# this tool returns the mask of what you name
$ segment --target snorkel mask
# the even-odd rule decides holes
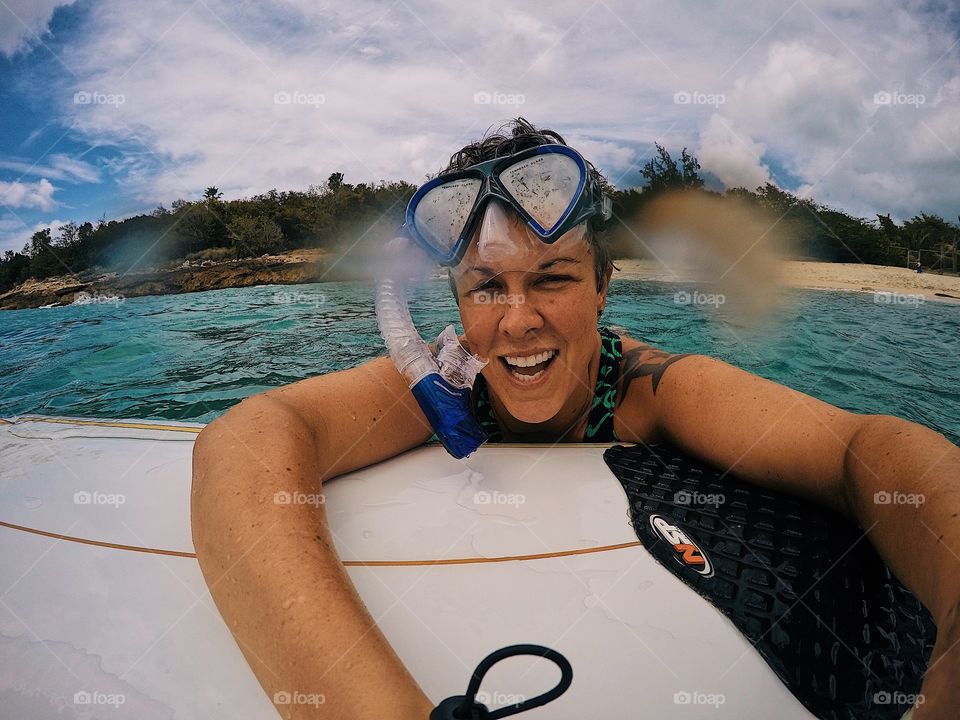
[[[488,203],[495,198],[513,209],[541,242],[551,244],[571,229],[589,220],[600,223],[612,216],[612,202],[595,180],[585,159],[573,149],[565,145],[547,144],[524,150],[513,155],[480,163],[464,170],[444,175],[427,183],[416,192],[407,207],[405,227],[413,239],[441,266],[455,266],[460,262]]]
[[[405,379],[441,443],[456,458],[466,457],[487,439],[472,411],[470,394],[477,374],[487,363],[463,349],[451,324],[438,337],[436,358],[419,335],[410,316],[405,292],[413,274],[410,268],[412,247],[417,244],[435,263],[452,268],[462,261],[471,240],[476,234],[480,259],[506,264],[527,245],[554,244],[562,239],[580,240],[585,221],[600,223],[611,216],[611,202],[592,175],[589,164],[574,150],[564,145],[551,144],[538,146],[435,178],[416,191],[407,208],[404,233],[388,244],[391,273],[379,282],[376,303],[378,324],[394,364]],[[509,207],[525,225],[526,232],[519,235],[506,232]]]

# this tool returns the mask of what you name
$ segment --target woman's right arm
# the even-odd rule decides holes
[[[199,435],[194,448],[191,514],[194,545],[209,591],[256,676],[272,700],[281,692],[306,702],[277,706],[287,718],[427,718],[432,706],[385,639],[359,598],[336,554],[320,497],[322,481],[388,458],[425,442],[433,432],[405,383],[388,358],[378,358],[356,368],[309,379],[248,398],[208,425]],[[275,502],[276,493],[315,500],[299,504]]]

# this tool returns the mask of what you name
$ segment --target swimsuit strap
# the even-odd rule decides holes
[[[503,442],[503,436],[499,426],[494,416],[488,393],[487,384],[482,374],[476,375],[475,389],[476,393],[474,406],[476,418],[487,436],[487,442],[492,443]]]
[[[617,442],[614,428],[614,419],[615,405],[622,353],[622,343],[620,337],[606,327],[600,327],[599,331],[602,338],[600,363],[593,401],[583,441],[604,442]]]
[[[614,426],[615,401],[622,353],[622,343],[620,337],[606,327],[600,327],[601,343],[600,365],[591,408],[583,441],[597,442],[617,442]],[[477,375],[475,387],[475,416],[488,437],[487,442],[495,443],[503,442],[502,431],[494,416],[488,393],[487,383],[482,375]]]

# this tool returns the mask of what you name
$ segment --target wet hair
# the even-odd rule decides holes
[[[535,127],[523,117],[519,117],[493,130],[489,130],[481,139],[462,148],[452,155],[446,167],[439,172],[439,176],[459,171],[492,159],[511,155],[520,151],[546,144],[568,145],[562,136],[554,130]],[[589,242],[594,260],[596,287],[600,289],[605,275],[614,267],[608,246],[600,237],[601,221],[587,221],[585,239]],[[609,184],[601,173],[588,161],[589,172],[601,188],[608,188]],[[452,274],[448,269],[448,280],[455,297],[457,293]]]

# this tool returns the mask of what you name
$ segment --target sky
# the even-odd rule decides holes
[[[351,183],[401,180],[419,183],[442,167],[453,151],[516,115],[558,131],[620,188],[643,184],[639,170],[661,143],[675,155],[688,147],[717,187],[756,187],[766,182],[864,218],[887,212],[900,221],[926,211],[955,221],[960,213],[960,6],[952,0],[934,2],[878,0],[734,0],[499,2],[448,3],[394,0],[256,2],[251,0],[167,0],[161,3],[121,0],[0,0],[0,251],[21,248],[35,230],[74,221],[121,218],[201,195],[207,186],[217,186],[227,199],[320,185],[335,171]]]

